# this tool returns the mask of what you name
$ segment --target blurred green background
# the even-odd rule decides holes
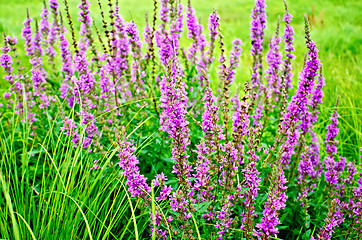
[[[325,94],[323,101],[321,119],[316,127],[323,132],[328,122],[329,114],[339,94],[341,95],[339,110],[341,117],[341,149],[343,154],[355,158],[357,162],[360,154],[358,146],[362,145],[361,131],[362,127],[362,85],[361,81],[362,31],[362,4],[360,0],[325,0],[321,1],[305,0],[288,1],[289,10],[294,17],[292,22],[295,32],[295,39],[296,57],[293,70],[296,76],[301,69],[306,51],[304,41],[303,18],[305,14],[309,17],[311,24],[311,37],[317,44],[319,50],[327,85],[324,90]],[[208,16],[215,8],[220,13],[223,34],[228,48],[232,48],[230,42],[235,38],[241,38],[244,43],[244,53],[241,66],[238,71],[236,83],[242,83],[250,78],[250,71],[251,61],[249,53],[250,49],[249,31],[250,25],[250,12],[255,2],[251,0],[194,0],[192,3],[202,24],[206,27]],[[22,25],[26,15],[26,8],[28,8],[32,18],[39,18],[42,6],[42,0],[0,0],[0,32],[20,37]],[[143,28],[145,21],[145,12],[152,16],[153,0],[119,0],[120,11],[124,20],[134,20],[138,26]],[[266,40],[270,39],[275,29],[278,16],[284,15],[284,6],[282,0],[267,1],[267,9],[268,21],[266,33]],[[91,0],[92,8],[92,16],[100,27],[100,15],[96,0]],[[76,21],[78,0],[69,0],[72,17]],[[4,81],[0,81],[0,95],[9,87]],[[63,1],[60,0],[60,8],[64,9]],[[104,10],[107,11],[107,5],[103,4]],[[188,1],[180,1],[185,5]],[[4,74],[0,69],[0,77]],[[294,81],[296,86],[297,76]],[[325,139],[322,134],[320,139]]]

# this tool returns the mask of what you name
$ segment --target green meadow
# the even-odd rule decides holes
[[[126,190],[125,179],[116,167],[109,167],[117,152],[114,148],[100,159],[102,171],[108,171],[104,175],[96,174],[91,170],[93,158],[84,152],[81,146],[73,148],[69,137],[59,134],[60,125],[56,122],[48,121],[49,130],[42,143],[33,144],[28,132],[9,127],[8,122],[0,120],[0,239],[150,239],[147,230],[149,223],[149,216],[140,200],[134,200]],[[293,85],[297,87],[297,77],[303,66],[304,57],[307,51],[304,40],[304,15],[308,16],[311,26],[311,37],[317,43],[326,83],[318,122],[315,128],[320,142],[324,142],[327,124],[335,103],[339,99],[338,112],[341,116],[339,126],[340,131],[337,138],[339,142],[338,153],[356,164],[362,163],[360,148],[362,144],[362,5],[359,0],[315,0],[289,0],[288,5],[289,11],[294,16],[292,23],[295,33],[295,52],[296,58],[293,63],[294,80]],[[230,91],[235,92],[251,77],[250,37],[250,11],[254,5],[253,0],[193,0],[192,4],[205,29],[209,15],[215,8],[221,17],[221,27],[227,51],[231,51],[231,42],[236,38],[243,40],[243,53],[234,84]],[[23,63],[28,61],[22,46],[24,42],[20,36],[27,9],[33,19],[39,19],[41,10],[43,4],[41,0],[0,0],[0,36],[11,35],[18,37],[19,58]],[[151,19],[153,12],[153,0],[119,0],[120,12],[126,21],[133,20],[142,32],[146,13]],[[271,0],[266,2],[268,20],[264,45],[264,57],[268,47],[268,43],[275,31],[278,17],[284,14],[283,0]],[[101,19],[96,0],[91,0],[91,15],[97,26],[101,29]],[[0,104],[4,100],[3,95],[10,86],[3,78],[5,72],[0,68]],[[77,0],[69,0],[70,10],[77,31],[80,27],[77,21]],[[216,89],[218,85],[216,64],[211,75],[212,86]],[[152,143],[161,152],[164,146],[153,142],[150,135],[149,143],[137,150],[137,155],[141,154],[143,148]],[[291,238],[297,236],[298,232],[288,234],[285,226],[283,234]],[[16,126],[20,120],[14,117],[12,126]],[[65,10],[62,0],[59,0],[61,10]],[[106,1],[102,0],[105,12],[107,11]],[[304,226],[300,226],[299,233],[304,232]],[[321,222],[322,216],[318,215],[317,221]],[[1,36],[0,47],[4,43]],[[188,1],[180,1],[186,5]],[[326,147],[322,144],[322,152]],[[316,225],[314,231],[320,227]]]

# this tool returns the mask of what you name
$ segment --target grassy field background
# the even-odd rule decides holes
[[[319,49],[326,81],[324,103],[322,107],[322,120],[318,126],[322,131],[327,124],[330,111],[336,100],[337,96],[341,95],[339,110],[341,117],[341,149],[344,154],[358,159],[359,151],[362,141],[361,131],[362,127],[362,91],[361,74],[362,38],[362,21],[361,12],[362,4],[357,0],[341,1],[337,0],[314,1],[310,0],[288,1],[290,13],[295,17],[292,22],[295,30],[295,45],[297,58],[294,63],[293,71],[296,76],[301,69],[306,51],[304,43],[303,17],[306,13],[311,20],[312,39],[316,41]],[[232,47],[230,43],[234,38],[241,38],[244,43],[244,53],[241,66],[238,71],[237,82],[242,83],[250,78],[250,66],[251,60],[249,55],[250,45],[249,35],[250,21],[250,12],[255,2],[251,0],[215,0],[211,1],[205,0],[197,0],[192,3],[202,23],[206,26],[209,13],[214,9],[218,11],[221,17],[222,28],[228,48]],[[39,18],[42,5],[42,0],[14,0],[10,1],[0,0],[0,34],[11,34],[20,37],[22,25],[26,15],[26,8],[28,8],[32,18]],[[139,27],[144,27],[144,17],[147,12],[152,16],[153,0],[134,0],[130,1],[120,0],[120,10],[125,20],[134,20]],[[284,12],[283,0],[267,1],[267,9],[268,21],[265,39],[269,40],[273,33],[276,25],[278,15],[282,16]],[[92,8],[92,16],[100,27],[100,18],[97,1],[91,0]],[[78,11],[77,7],[78,1],[69,0],[72,17],[76,20]],[[1,95],[9,86],[2,80],[0,86]],[[59,0],[61,8],[64,8],[63,2]],[[0,77],[4,74],[0,70]],[[182,1],[185,5],[188,1]],[[295,86],[297,80],[295,76]]]

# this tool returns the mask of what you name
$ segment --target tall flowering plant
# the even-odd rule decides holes
[[[250,35],[251,45],[250,56],[241,56],[248,40],[234,39],[228,52],[221,25],[221,18],[215,9],[210,15],[205,29],[190,2],[185,6],[178,1],[166,0],[154,1],[153,21],[147,22],[142,32],[136,22],[125,20],[121,15],[122,5],[109,0],[106,7],[98,0],[101,26],[93,19],[90,2],[86,0],[79,1],[77,25],[73,20],[68,1],[64,0],[64,7],[55,0],[49,0],[42,9],[39,23],[27,15],[22,33],[25,44],[24,49],[30,64],[24,64],[17,59],[17,37],[5,36],[1,49],[0,63],[9,86],[1,101],[1,121],[17,124],[8,117],[12,112],[22,120],[14,129],[27,129],[36,144],[46,137],[49,124],[53,123],[57,126],[56,135],[69,141],[66,147],[72,146],[94,159],[89,165],[93,175],[105,177],[111,170],[124,177],[126,189],[130,194],[129,202],[137,201],[137,211],[132,211],[134,221],[141,219],[150,226],[142,234],[143,238],[172,239],[255,239],[296,238],[296,231],[306,239],[332,239],[334,232],[361,236],[361,179],[357,176],[361,170],[354,159],[345,158],[337,151],[339,115],[336,107],[325,130],[325,142],[321,141],[319,129],[324,123],[320,117],[324,86],[328,80],[324,78],[321,61],[316,43],[312,39],[307,18],[305,22],[306,55],[305,63],[297,79],[293,79],[294,33],[292,18],[285,1],[285,13],[269,42],[265,36],[267,25],[267,8],[265,0],[256,0],[251,13]],[[237,74],[243,58],[252,61],[250,79],[241,79]],[[242,92],[232,87],[241,83],[245,86]],[[219,90],[213,89],[214,84],[220,86]]]

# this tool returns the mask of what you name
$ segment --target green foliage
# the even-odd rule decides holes
[[[43,130],[49,133],[39,140],[31,136],[27,126],[19,122],[18,116],[7,113],[0,121],[0,239],[149,239],[149,211],[142,203],[130,197],[125,190],[125,180],[115,165],[117,149],[110,139],[105,156],[85,153],[80,147],[73,148],[70,137],[61,134],[60,128],[61,122],[59,118],[41,119]],[[341,97],[339,108],[340,119],[339,150],[343,156],[356,163],[361,163],[359,148],[362,144],[362,97],[361,70],[362,42],[358,0],[342,1],[331,0],[319,1],[290,1],[289,8],[295,17],[292,23],[296,30],[296,63],[293,69],[295,76],[301,70],[305,50],[302,27],[304,14],[308,14],[311,19],[313,38],[318,44],[326,80],[324,101],[316,128],[321,143],[325,140],[324,133],[329,120],[329,114],[339,93]],[[136,155],[140,162],[140,172],[150,179],[157,173],[164,171],[169,179],[166,183],[177,189],[177,181],[168,169],[172,166],[170,143],[165,134],[159,131],[158,121],[145,121],[144,115],[139,116],[137,109],[130,104],[127,108],[127,117],[124,122],[137,150]],[[246,53],[251,49],[248,43],[249,35],[249,15],[254,1],[231,0],[227,1],[215,1],[199,0],[192,3],[200,15],[202,23],[206,25],[207,15],[216,7],[221,15],[223,34],[228,44],[235,37],[240,37],[244,42],[244,54],[233,92],[238,91],[241,84],[250,78],[250,56]],[[322,225],[328,205],[324,202],[325,182],[321,179],[316,192],[311,193],[310,211],[304,215],[299,202],[293,201],[299,196],[295,181],[289,185],[287,207],[279,216],[284,225],[279,227],[281,239],[309,239]],[[19,36],[22,28],[21,22],[25,17],[25,10],[27,6],[32,17],[39,16],[42,1],[38,0],[31,1],[15,0],[10,3],[0,0],[0,35],[4,33]],[[129,1],[121,0],[120,10],[126,20],[134,19],[137,25],[143,26],[144,13],[152,11],[152,1],[146,0]],[[211,202],[205,202],[194,207],[198,210],[191,216],[200,239],[216,239],[208,230],[208,224],[200,216],[206,213]],[[267,198],[268,179],[272,171],[271,167],[260,165],[263,193],[258,198],[256,211],[260,217],[263,210],[263,204]],[[267,11],[271,19],[277,19],[277,15],[283,14],[283,1],[269,1]],[[190,121],[190,126],[193,146],[199,141],[200,129],[193,127],[196,123]],[[274,143],[274,136],[270,132],[276,131],[276,124],[269,124],[270,128],[263,137],[264,142]],[[102,23],[95,3],[91,11],[97,25]],[[267,41],[274,30],[275,22],[269,22],[266,34]],[[0,80],[0,96],[9,88],[5,81]],[[233,236],[242,239],[244,234],[241,230],[233,229]],[[96,158],[101,169],[93,171],[93,162]],[[189,97],[199,101],[198,89]],[[343,230],[336,233],[337,240],[344,237]],[[19,58],[24,62],[29,61],[21,51]],[[195,69],[187,69],[186,75],[192,76]],[[216,66],[212,66],[214,74],[210,77],[216,80]],[[54,106],[49,115],[56,116],[57,110]],[[279,116],[273,116],[268,120],[276,123]],[[77,9],[72,7],[72,15],[75,19]],[[72,0],[69,5],[76,6],[77,0]],[[270,145],[264,144],[262,149],[269,149]],[[157,189],[152,195],[152,200],[158,193]],[[214,81],[212,85],[217,88],[218,83]],[[0,79],[4,74],[1,68]],[[5,112],[5,105],[0,110]],[[341,229],[348,228],[342,224]],[[53,76],[55,80],[61,76]]]
[[[140,202],[136,202],[128,197],[125,190],[125,181],[117,168],[109,163],[117,150],[109,151],[109,154],[99,161],[104,163],[98,171],[93,170],[93,159],[82,151],[80,147],[74,148],[71,143],[69,137],[59,133],[56,120],[50,124],[48,134],[41,144],[34,144],[34,138],[30,136],[26,125],[22,125],[22,130],[13,129],[12,126],[17,126],[19,119],[15,116],[8,116],[10,119],[0,119],[0,178],[1,182],[0,195],[0,239],[29,239],[112,239],[135,238],[136,231],[132,222],[137,221],[139,236],[140,238],[148,221],[148,215],[141,214],[143,207]],[[12,124],[6,125],[6,120],[10,120]],[[132,212],[137,213],[135,218]]]

